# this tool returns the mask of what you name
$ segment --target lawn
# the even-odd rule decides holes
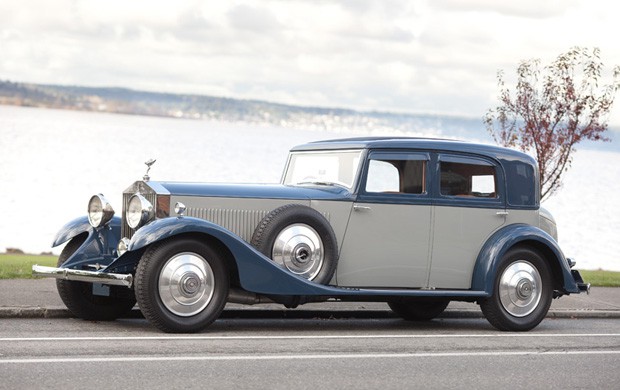
[[[0,254],[0,279],[31,278],[31,273],[32,265],[37,264],[47,266],[56,266],[57,256],[56,256],[21,254]]]
[[[620,272],[605,271],[601,270],[597,270],[593,271],[584,270],[580,272],[585,282],[589,283],[593,286],[604,287],[620,287]]]

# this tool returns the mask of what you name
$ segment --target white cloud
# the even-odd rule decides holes
[[[281,26],[280,23],[273,13],[267,8],[257,6],[253,6],[245,4],[240,4],[231,8],[227,13],[231,26],[237,30],[247,30],[256,32],[260,34],[274,30],[278,30]]]
[[[491,12],[500,14],[506,16],[512,16],[530,19],[540,18],[542,19],[562,15],[565,11],[580,3],[574,0],[531,0],[509,1],[485,0],[434,0],[432,4],[445,10],[449,10],[461,12]]]
[[[510,75],[522,59],[541,58],[545,63],[574,45],[599,46],[607,68],[620,63],[620,52],[616,40],[618,4],[594,0],[497,2],[489,0],[458,1],[454,0],[416,1],[399,0],[329,1],[234,0],[225,2],[188,0],[174,2],[162,1],[24,0],[0,3],[0,79],[35,82],[127,87],[261,99],[296,104],[419,112],[428,111],[480,116],[496,102],[496,70],[503,69]],[[620,126],[620,108],[616,104],[611,121]]]

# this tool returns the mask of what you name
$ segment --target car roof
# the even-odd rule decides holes
[[[415,149],[437,151],[472,153],[486,156],[502,160],[518,160],[530,164],[536,164],[535,160],[530,156],[522,152],[507,148],[497,146],[450,139],[407,137],[358,137],[356,138],[349,138],[325,140],[299,145],[291,149],[292,152],[303,151],[362,149]]]

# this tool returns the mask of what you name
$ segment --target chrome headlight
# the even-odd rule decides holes
[[[102,226],[109,222],[114,215],[114,211],[112,207],[102,194],[98,194],[91,197],[88,206],[88,218],[89,222],[93,227],[97,228]]]
[[[153,219],[154,215],[154,210],[153,206],[146,198],[139,194],[136,194],[131,197],[129,201],[128,206],[126,213],[126,220],[128,225],[133,229],[137,229],[143,226],[148,222]]]

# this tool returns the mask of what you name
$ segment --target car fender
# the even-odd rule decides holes
[[[537,247],[544,247],[548,255],[548,261],[557,263],[562,273],[563,281],[563,288],[565,293],[578,293],[579,289],[572,275],[567,261],[557,243],[548,233],[537,227],[524,224],[514,224],[504,227],[493,234],[486,242],[478,255],[472,278],[472,290],[484,291],[489,295],[493,294],[494,283],[499,265],[502,258],[509,249],[518,244],[527,242],[531,243],[535,243]]]
[[[261,294],[288,295],[318,295],[326,292],[327,286],[316,284],[285,270],[232,232],[218,225],[203,219],[182,216],[159,219],[151,222],[138,230],[132,238],[128,247],[129,252],[137,251],[162,240],[183,234],[194,233],[207,235],[220,241],[231,253],[237,266],[241,286],[244,290]]]
[[[63,268],[73,268],[80,269],[84,263],[97,263],[103,266],[107,265],[112,262],[120,238],[121,218],[116,216],[111,219],[107,224],[99,228],[94,228],[88,221],[88,217],[84,216],[75,219],[64,225],[55,236],[52,247],[58,246],[82,234],[87,233],[87,236],[84,242],[62,265]]]
[[[93,228],[89,222],[87,216],[83,216],[74,219],[66,224],[57,232],[52,244],[52,248],[65,243],[71,239],[85,232],[90,234],[94,233],[97,229]],[[102,229],[113,230],[113,235],[120,238],[121,218],[115,215]]]
[[[52,243],[52,247],[55,247],[65,243],[71,239],[85,232],[90,232],[93,228],[88,221],[88,219],[86,216],[82,216],[75,219],[65,224],[57,233]]]

